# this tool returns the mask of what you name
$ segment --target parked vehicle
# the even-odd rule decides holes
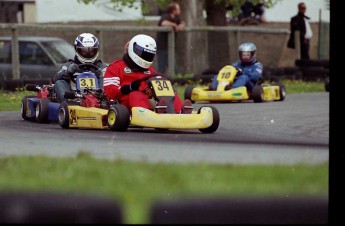
[[[25,84],[33,83],[42,85],[44,84],[48,84],[53,76],[69,58],[74,58],[74,46],[63,39],[52,37],[18,37],[19,45],[20,79],[15,80],[13,79],[12,66],[11,41],[11,37],[0,37],[0,84],[3,89],[8,90],[13,90],[18,87],[24,87]]]

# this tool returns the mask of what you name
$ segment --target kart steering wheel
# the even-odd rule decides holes
[[[99,68],[95,65],[90,63],[86,63],[78,65],[79,70],[77,71],[80,73],[84,72],[91,71],[91,69],[94,69],[96,72]],[[71,80],[75,83],[76,83],[76,79],[77,75],[76,74],[72,74],[71,76]],[[92,73],[94,73],[93,71]]]
[[[79,72],[91,71],[92,68],[96,70],[96,72],[99,68],[95,65],[90,63],[86,63],[78,65],[79,68]]]

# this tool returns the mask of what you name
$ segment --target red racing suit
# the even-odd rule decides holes
[[[128,67],[124,60],[116,60],[109,65],[105,72],[103,84],[105,93],[109,99],[114,100],[118,100],[122,104],[126,106],[131,112],[131,107],[141,107],[153,110],[150,104],[149,99],[147,95],[144,91],[148,86],[146,81],[142,81],[140,85],[139,90],[133,91],[126,95],[122,94],[120,90],[122,86],[126,85],[130,85],[133,81],[144,78],[150,75],[154,75],[155,71],[151,65],[147,70],[143,71],[134,71]],[[175,90],[175,97],[174,104],[176,113],[181,113],[182,104],[181,100]]]

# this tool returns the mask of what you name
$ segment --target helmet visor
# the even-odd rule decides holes
[[[250,63],[252,60],[253,54],[254,56],[253,52],[247,51],[240,51],[239,53],[240,59],[242,63]]]
[[[97,55],[98,51],[98,47],[76,47],[76,51],[77,51],[79,55],[87,59],[91,59],[95,57]]]
[[[156,51],[153,51],[145,48],[138,45],[136,44],[138,43],[134,43],[133,45],[133,49],[134,53],[140,57],[142,59],[149,62],[153,62],[154,57],[156,53]]]
[[[247,58],[251,58],[252,57],[252,53],[248,51],[241,51],[240,54],[240,56],[242,59]]]

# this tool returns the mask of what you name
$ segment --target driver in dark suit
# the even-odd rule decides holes
[[[312,33],[311,28],[309,22],[310,18],[309,17],[305,15],[306,7],[305,3],[299,3],[298,6],[298,14],[295,16],[291,18],[290,25],[290,31],[291,31],[287,46],[289,48],[295,49],[295,31],[299,31],[300,44],[301,50],[300,48],[301,59],[310,59],[309,52],[310,44],[310,40],[312,36]]]
[[[107,65],[101,62],[103,61],[97,59],[99,52],[99,42],[97,38],[93,34],[87,33],[82,33],[76,38],[74,43],[75,51],[75,55],[74,59],[69,59],[62,67],[57,73],[53,79],[54,86],[54,90],[57,94],[57,98],[59,101],[63,101],[65,92],[72,91],[71,86],[71,76],[75,73],[79,71],[78,65],[85,64],[92,64],[96,66],[98,70],[91,68],[91,72],[95,73],[99,81],[99,87],[102,88],[103,82],[103,75]]]

